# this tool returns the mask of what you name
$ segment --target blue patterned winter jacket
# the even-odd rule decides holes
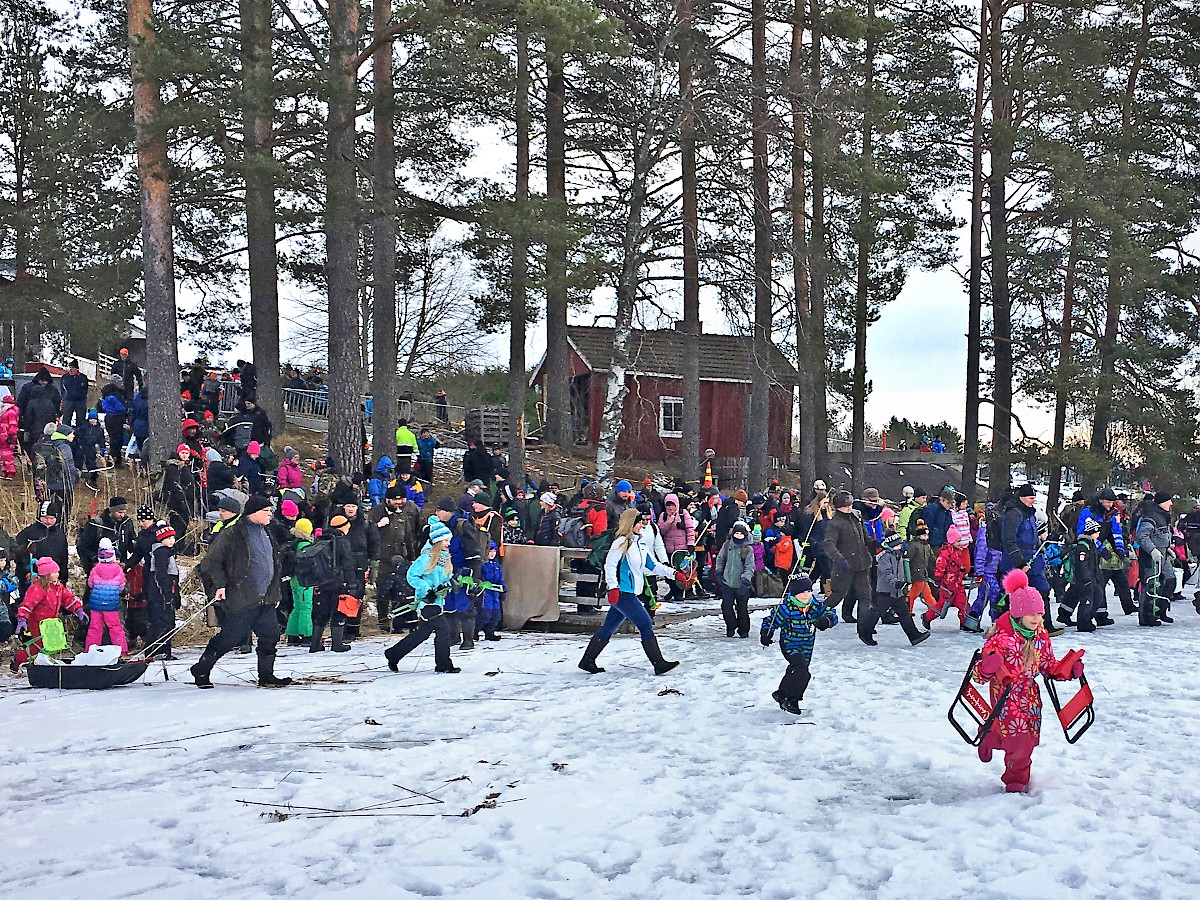
[[[813,600],[806,610],[801,610],[794,597],[785,596],[781,602],[775,606],[763,621],[760,632],[769,638],[773,637],[776,630],[780,630],[780,647],[785,654],[801,654],[806,661],[810,661],[815,641],[818,620],[829,616],[832,625],[836,625],[838,620],[835,610],[825,605],[823,601]]]

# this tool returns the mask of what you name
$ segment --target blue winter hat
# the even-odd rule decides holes
[[[630,482],[626,480],[622,480],[616,483],[615,490],[616,494],[625,491],[632,492],[633,488]]]
[[[450,539],[453,536],[451,530],[434,515],[429,518],[430,533],[429,540],[431,544],[435,544],[441,541]]]
[[[86,418],[90,420],[94,419],[98,420],[98,412],[93,409],[89,409]]]

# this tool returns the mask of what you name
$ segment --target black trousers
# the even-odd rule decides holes
[[[734,588],[727,585],[722,585],[722,611],[728,635],[738,634],[743,637],[747,637],[750,629],[750,622],[748,608],[748,602],[750,590],[749,586]]]
[[[323,634],[325,627],[331,623],[335,625],[344,625],[348,619],[336,609],[339,597],[339,591],[325,591],[319,590],[314,593],[314,599],[312,617],[314,638],[319,638]]]
[[[1104,595],[1107,584],[1111,582],[1114,586],[1115,592],[1121,604],[1123,613],[1130,614],[1137,610],[1128,581],[1127,571],[1123,570],[1107,570],[1101,569],[1100,594]],[[1102,610],[1107,611],[1106,599]]]
[[[105,428],[108,436],[109,450],[116,466],[120,468],[123,464],[122,455],[125,445],[124,430],[127,416],[106,414],[104,420]]]
[[[387,651],[388,656],[397,660],[405,657],[432,635],[434,639],[434,649],[435,669],[442,672],[452,667],[450,652],[452,623],[449,615],[443,614],[427,621],[420,621],[412,631]]]
[[[836,607],[838,603],[843,603],[842,618],[849,620],[853,615],[856,601],[859,614],[864,614],[871,603],[873,595],[869,570],[852,571],[836,575],[831,579],[830,596],[830,605]]]
[[[860,603],[860,613],[857,625],[859,637],[871,637],[881,617],[889,612],[894,614],[911,643],[921,632],[915,625],[907,600],[907,595],[896,596],[885,594],[878,594],[872,602]]]
[[[258,636],[257,650],[259,675],[272,674],[280,632],[278,620],[274,607],[266,603],[244,610],[233,612],[225,612],[220,631],[210,639],[197,665],[205,674],[209,674],[217,661],[227,653],[249,641],[251,634]]]
[[[145,643],[147,647],[157,642],[165,635],[171,632],[175,627],[175,610],[171,598],[159,596],[151,592],[148,596],[147,614],[148,618],[148,625]],[[155,648],[154,653],[172,655],[172,640],[167,640]]]
[[[809,661],[800,653],[789,653],[784,650],[783,655],[788,664],[786,671],[780,682],[778,692],[781,699],[791,699],[798,702],[803,699],[806,690],[811,680]]]

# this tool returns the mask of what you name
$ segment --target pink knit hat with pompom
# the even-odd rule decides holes
[[[1045,614],[1044,602],[1041,594],[1034,588],[1030,586],[1027,574],[1024,570],[1014,568],[1003,577],[1002,586],[1009,596],[1009,614],[1014,618],[1037,614]]]

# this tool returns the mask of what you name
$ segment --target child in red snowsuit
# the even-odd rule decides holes
[[[1032,752],[1040,741],[1042,699],[1035,678],[1040,673],[1059,680],[1070,680],[1083,675],[1083,659],[1074,660],[1067,671],[1055,656],[1043,622],[1044,604],[1040,593],[1029,585],[1027,574],[1022,569],[1012,569],[1002,581],[1010,600],[1010,610],[1001,616],[990,630],[972,677],[978,683],[990,682],[991,701],[996,704],[1007,685],[1011,688],[1000,714],[977,749],[981,761],[990,762],[996,749],[1005,753],[1005,770],[1001,777],[1007,792],[1024,792],[1028,787]]]
[[[11,394],[6,394],[0,401],[0,479],[7,480],[13,480],[16,474],[15,461],[15,453],[17,446],[19,431],[19,411]]]
[[[938,598],[935,604],[921,616],[927,630],[933,619],[945,617],[948,607],[953,606],[958,610],[960,628],[964,628],[967,611],[965,580],[970,568],[970,554],[968,548],[970,541],[969,531],[962,532],[953,524],[947,531],[947,537],[936,562],[934,575],[938,585]]]
[[[28,649],[24,646],[17,652],[13,665],[14,670],[25,663],[40,650],[41,624],[45,620],[58,617],[64,610],[72,613],[83,622],[88,619],[80,602],[65,584],[59,581],[59,565],[49,557],[41,557],[36,564],[37,576],[32,582],[18,608],[17,615],[17,632],[24,644],[32,640],[36,642]]]

